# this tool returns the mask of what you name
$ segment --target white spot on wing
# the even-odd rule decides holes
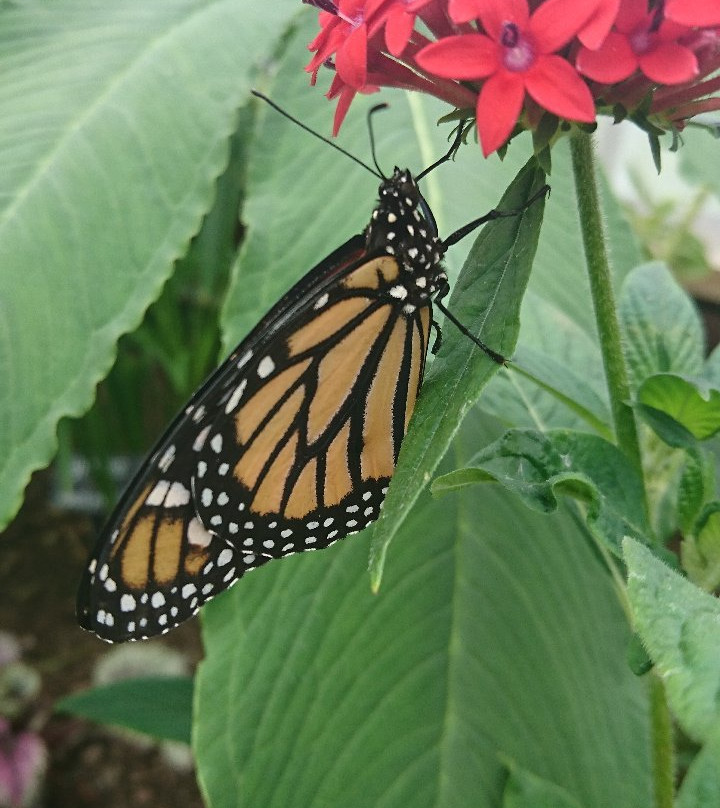
[[[158,467],[164,472],[167,472],[167,470],[172,463],[175,457],[176,449],[174,444],[167,449],[158,463]]]
[[[213,436],[210,442],[210,446],[216,453],[220,453],[222,449],[223,443],[222,434],[218,433]]]
[[[189,489],[184,486],[181,482],[175,481],[171,485],[167,496],[165,500],[165,505],[168,507],[178,507],[183,506],[189,503],[191,494]]]
[[[228,414],[233,411],[238,404],[243,394],[247,384],[247,380],[243,379],[234,390],[225,407],[225,413]]]
[[[210,429],[210,426],[207,426],[199,432],[193,443],[192,447],[195,452],[200,451],[203,447],[208,433]]]
[[[121,611],[126,612],[133,611],[136,607],[136,602],[134,597],[130,594],[123,594],[120,600],[120,607]]]
[[[155,486],[146,498],[146,504],[152,506],[161,506],[170,487],[170,482],[166,480],[160,480]]]
[[[193,517],[188,524],[187,534],[188,540],[191,544],[200,547],[207,547],[212,540],[212,535],[204,527],[197,517]]]
[[[248,350],[238,361],[236,367],[240,369],[251,359],[252,355],[252,351]]]
[[[270,356],[265,356],[259,363],[257,369],[257,373],[260,378],[266,378],[274,371],[275,367],[275,363]]]

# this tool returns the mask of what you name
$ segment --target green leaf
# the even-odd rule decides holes
[[[547,429],[553,427],[596,429],[608,439],[610,417],[601,358],[596,344],[583,329],[558,311],[556,307],[529,291],[526,296],[522,317],[522,333],[527,332],[534,334],[531,344],[523,340],[517,347],[510,370],[519,372],[500,372],[482,395],[482,408],[508,425]],[[524,378],[525,373],[533,378]]]
[[[706,440],[716,434],[720,429],[720,389],[710,389],[692,380],[671,373],[663,373],[650,376],[641,383],[637,393],[637,399],[642,405],[667,414],[676,422],[684,427],[697,440]],[[679,444],[666,441],[675,447]]]
[[[637,267],[627,277],[621,291],[618,310],[624,337],[625,353],[633,386],[637,387],[648,377],[654,374],[671,372],[688,376],[698,375],[702,372],[704,341],[702,327],[698,314],[685,292],[679,287],[666,267],[658,261]]]
[[[695,522],[708,494],[712,491],[712,465],[704,452],[700,451],[687,451],[685,463],[677,489],[677,525],[683,533],[687,534],[693,531],[695,527]]]
[[[474,456],[467,467],[436,479],[432,485],[433,494],[480,482],[496,481],[519,496],[527,506],[545,513],[555,511],[558,506],[557,494],[568,495],[586,503],[588,525],[596,536],[616,554],[620,554],[620,543],[624,535],[646,536],[647,532],[642,505],[644,497],[642,482],[625,457],[614,445],[594,435],[556,429],[546,434],[528,430],[510,430],[498,440]]]
[[[628,596],[632,607],[635,627],[646,646],[665,685],[669,703],[679,723],[690,736],[700,741],[709,739],[720,722],[720,705],[717,696],[720,686],[720,659],[717,650],[720,645],[720,605],[716,599],[682,577],[653,555],[651,551],[633,539],[627,538],[622,544],[628,571]]]
[[[720,726],[716,726],[708,740],[692,762],[684,778],[675,802],[675,808],[709,808],[720,804],[720,768],[717,763],[720,758]]]
[[[563,788],[515,765],[511,760],[506,762],[511,772],[504,790],[502,808],[581,808],[580,803],[575,799]]]
[[[57,0],[5,9],[0,16],[0,64],[2,105],[0,160],[0,377],[0,524],[6,522],[17,508],[31,471],[47,464],[55,451],[57,422],[65,416],[79,415],[91,405],[96,384],[112,366],[118,336],[136,327],[149,303],[153,301],[212,203],[215,181],[227,162],[229,137],[236,127],[237,111],[247,99],[254,65],[268,54],[297,5],[290,0],[261,5],[233,0],[175,0],[163,3],[128,0],[120,4],[89,0]]]
[[[189,677],[156,677],[131,679],[97,687],[62,698],[54,705],[57,711],[83,717],[100,723],[113,725],[150,735],[159,739],[190,743],[193,691],[193,680]]]
[[[499,753],[563,788],[586,808],[634,808],[651,802],[646,683],[631,674],[623,657],[629,634],[606,571],[575,522],[564,513],[540,517],[497,488],[462,492],[434,502],[423,495],[400,530],[380,594],[370,594],[366,572],[368,535],[355,536],[322,552],[295,556],[254,571],[203,610],[203,626],[207,655],[198,670],[194,745],[203,792],[211,808],[365,805],[387,808],[497,808],[505,779]]]
[[[681,548],[683,567],[692,581],[707,591],[712,592],[720,585],[720,502],[712,502],[707,505],[698,521],[695,534],[686,535]]]
[[[720,345],[717,345],[706,361],[703,373],[703,378],[708,382],[710,386],[716,389],[720,389]]]
[[[379,586],[388,547],[397,529],[446,451],[463,418],[478,396],[497,366],[467,338],[446,324],[443,347],[428,373],[412,422],[412,429],[403,443],[399,463],[380,517],[375,526],[370,565],[373,587]],[[519,307],[532,264],[542,219],[543,205],[542,199],[517,216],[494,221],[485,226],[474,244],[464,270],[456,284],[448,306],[463,324],[493,349],[503,354],[512,353],[519,328]],[[497,207],[507,210],[519,209],[544,183],[544,174],[531,162],[519,173]]]

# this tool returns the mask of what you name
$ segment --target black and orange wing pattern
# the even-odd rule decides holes
[[[203,603],[238,580],[246,571],[293,552],[319,549],[360,530],[377,518],[422,381],[432,316],[431,296],[445,293],[448,284],[440,262],[444,251],[431,213],[410,172],[398,170],[380,186],[380,199],[365,233],[351,239],[312,270],[280,300],[192,398],[169,427],[122,497],[100,538],[85,573],[78,596],[79,624],[109,641],[138,639],[164,633],[196,612]]]

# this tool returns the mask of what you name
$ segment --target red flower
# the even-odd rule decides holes
[[[317,52],[305,69],[313,74],[313,84],[320,67],[334,55],[337,72],[345,83],[358,89],[365,85],[367,76],[367,63],[368,31],[365,19],[365,0],[340,0],[336,7],[336,11],[322,11],[319,16],[321,31],[308,46],[309,50]]]
[[[648,13],[647,0],[622,0],[613,31],[609,34],[600,48],[592,51],[586,47],[581,48],[576,59],[576,66],[580,72],[592,79],[605,84],[614,84],[627,78],[639,69],[652,81],[662,84],[678,84],[692,80],[698,73],[697,58],[691,49],[677,41],[688,32],[688,28],[661,18],[662,6]]]
[[[597,49],[603,42],[610,31],[617,16],[620,3],[620,0],[599,0],[595,11],[578,33],[578,39],[587,47],[591,49]]]
[[[378,0],[384,4],[380,18],[385,24],[385,41],[389,52],[395,56],[400,56],[406,47],[413,32],[417,15],[423,7],[428,5],[432,0],[392,0],[388,6],[386,0]]]
[[[720,3],[716,0],[667,0],[665,7],[665,15],[667,19],[688,26],[707,26],[720,25]]]
[[[586,122],[595,121],[594,103],[588,88],[571,65],[555,53],[572,39],[595,11],[595,6],[570,0],[547,0],[530,16],[527,0],[475,0],[476,13],[487,35],[478,33],[448,37],[427,46],[417,54],[416,61],[421,68],[438,76],[460,80],[485,80],[478,96],[476,113],[481,146],[486,156],[500,147],[507,140],[521,112],[526,92],[543,108],[563,118]],[[470,3],[466,0],[454,4],[455,9],[468,10]]]

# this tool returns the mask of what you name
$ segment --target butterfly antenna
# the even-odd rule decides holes
[[[372,118],[374,114],[388,108],[388,103],[381,103],[374,106],[368,111],[367,118],[367,123],[372,156],[373,162],[380,176],[384,179],[386,179],[379,165],[376,154],[376,145]]]
[[[375,170],[354,155],[300,121],[278,105],[265,95],[253,89],[251,93],[268,104],[285,117],[307,132],[349,158],[383,181],[385,178],[380,170]],[[373,158],[377,168],[377,164],[373,149]]]
[[[451,146],[446,154],[414,177],[416,181],[420,180],[440,165],[452,159],[458,150],[466,132],[465,125],[467,119],[463,119],[459,123],[455,137]]]

